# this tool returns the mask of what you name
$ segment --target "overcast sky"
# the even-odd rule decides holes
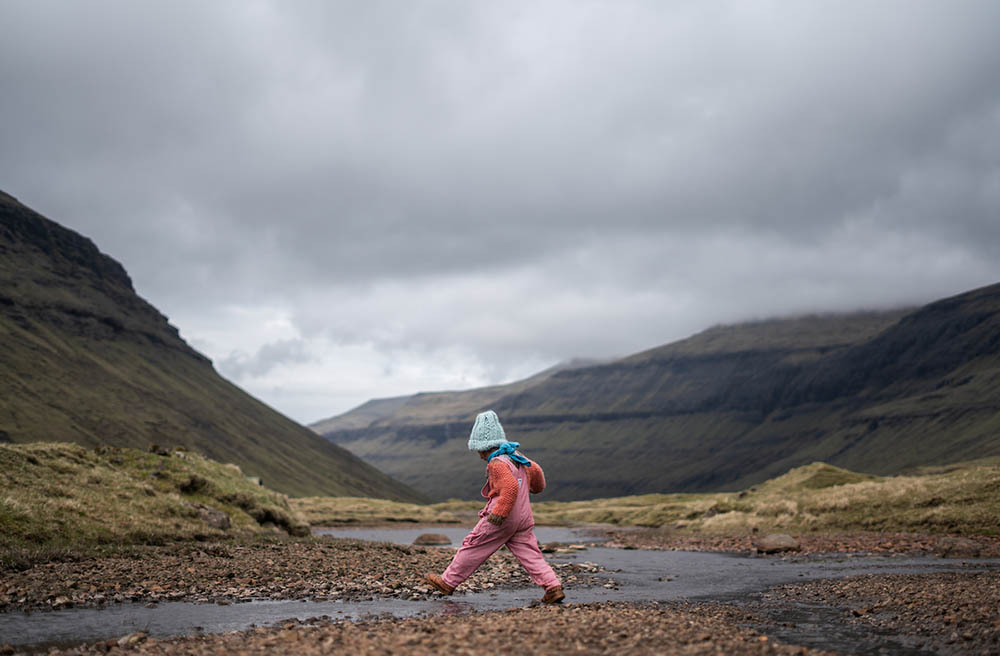
[[[957,0],[626,1],[429,2],[89,1],[2,0],[0,15],[0,187],[43,214],[88,236],[128,269],[140,294],[171,318],[187,341],[213,359],[220,373],[291,417],[306,423],[342,412],[371,398],[516,380],[570,356],[620,356],[684,337],[715,324],[777,315],[913,305],[1000,280],[1000,2]]]

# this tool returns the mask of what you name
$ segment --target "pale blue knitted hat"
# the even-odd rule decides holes
[[[492,409],[478,414],[471,432],[468,445],[469,450],[480,452],[495,449],[507,442],[504,430],[496,414]]]

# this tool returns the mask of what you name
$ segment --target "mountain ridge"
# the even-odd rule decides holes
[[[453,412],[452,419],[459,422],[466,418],[466,408],[475,406],[492,398],[498,394],[519,390],[545,380],[560,372],[593,365],[601,359],[574,358],[547,368],[527,378],[509,383],[464,390],[437,392],[420,392],[407,396],[372,399],[344,413],[308,425],[319,434],[342,430],[365,428],[391,418],[393,424],[405,424],[425,416],[439,417],[442,412]]]
[[[322,439],[219,376],[208,359],[187,344],[163,314],[135,293],[130,277],[120,263],[100,251],[92,240],[34,212],[6,193],[0,192],[0,343],[0,442],[67,441],[90,447],[105,445],[138,448],[185,446],[220,462],[233,462],[275,490],[298,495],[364,495],[410,501],[423,499],[420,494],[367,464],[349,452]]]
[[[544,380],[488,400],[514,438],[546,467],[553,499],[566,500],[642,493],[741,489],[806,463],[819,460],[858,471],[887,475],[910,467],[1000,454],[1000,403],[993,401],[992,386],[1000,380],[1000,285],[992,285],[916,308],[796,317],[713,327],[696,335],[603,364],[558,372]],[[326,436],[436,499],[467,496],[481,474],[464,452],[463,436],[484,404],[436,422],[389,416],[362,428],[329,432]],[[445,481],[422,473],[426,466],[394,457],[401,446],[409,453],[423,453],[451,472]]]

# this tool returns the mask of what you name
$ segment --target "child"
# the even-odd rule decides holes
[[[538,464],[527,459],[516,451],[520,443],[507,441],[503,429],[495,412],[489,410],[478,415],[471,432],[468,447],[488,462],[487,471],[488,480],[480,493],[489,500],[479,515],[481,519],[462,543],[452,562],[442,575],[428,573],[424,579],[445,595],[449,595],[498,549],[506,545],[529,574],[533,582],[546,589],[542,601],[546,603],[561,602],[565,596],[560,582],[540,552],[533,530],[534,524],[528,493],[540,493],[545,487],[544,473]]]

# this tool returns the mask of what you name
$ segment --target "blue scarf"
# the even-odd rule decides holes
[[[520,455],[515,453],[516,449],[519,448],[520,444],[516,442],[505,442],[495,451],[489,455],[488,462],[494,458],[501,455],[506,455],[512,459],[515,462],[525,466],[531,466],[531,462],[527,459]]]

